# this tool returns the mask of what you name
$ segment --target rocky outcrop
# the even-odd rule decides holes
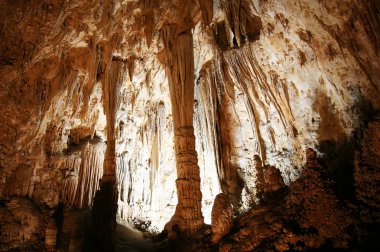
[[[380,162],[380,118],[378,114],[375,119],[369,123],[361,143],[361,149],[355,153],[354,169],[355,195],[358,202],[353,208],[356,214],[358,221],[355,226],[357,233],[358,240],[363,242],[364,245],[360,246],[360,249],[367,250],[378,250],[380,246],[378,244],[378,238],[380,234],[377,230],[380,225],[380,178],[379,174]]]
[[[44,216],[30,200],[15,198],[5,203],[3,201],[0,210],[0,222],[2,223],[0,227],[0,251],[7,251],[13,249],[27,249],[33,246],[36,250],[40,245],[38,239],[42,238],[40,232],[44,224]]]
[[[228,233],[229,233],[232,227],[233,223],[233,208],[230,200],[228,195],[221,193],[216,196],[213,206],[212,210],[212,214],[211,233],[212,231],[211,244],[215,244],[219,243],[222,238]]]
[[[366,131],[364,137],[362,141],[361,151],[356,153],[355,160],[355,179],[356,195],[359,200],[367,205],[376,209],[380,210],[380,199],[379,197],[380,193],[380,189],[379,185],[380,181],[380,174],[378,174],[380,167],[380,117],[378,117],[372,122],[370,122]]]
[[[80,251],[84,248],[85,234],[88,223],[88,211],[75,209],[66,208],[61,205],[57,210],[53,210],[43,205],[37,205],[32,200],[19,197],[13,197],[0,203],[0,221],[2,224],[0,227],[0,251],[10,251],[14,250],[31,251]]]
[[[286,186],[283,180],[280,170],[273,166],[269,166],[264,168],[264,179],[265,183],[264,190],[264,198],[266,194],[267,195],[274,193],[282,189]]]
[[[347,234],[349,225],[354,221],[346,215],[347,209],[337,201],[328,182],[321,178],[322,166],[318,163],[316,153],[310,149],[306,152],[307,162],[301,177],[296,181],[289,185],[289,193],[285,196],[281,194],[267,202],[254,207],[252,210],[237,218],[234,228],[235,232],[233,232],[223,239],[219,251],[266,251],[270,250],[277,251],[300,250],[323,248],[326,249],[343,249],[348,247],[349,237]]]

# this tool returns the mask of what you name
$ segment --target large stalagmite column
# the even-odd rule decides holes
[[[92,212],[92,221],[94,232],[94,236],[98,251],[113,251],[112,239],[116,226],[116,220],[118,193],[117,189],[116,178],[115,135],[116,100],[117,96],[117,87],[119,79],[120,67],[121,62],[112,61],[110,48],[106,47],[104,51],[104,62],[103,89],[104,105],[103,103],[107,121],[107,145],[104,163],[104,173],[100,183],[100,189],[96,192]]]
[[[189,30],[176,35],[174,26],[164,26],[162,30],[162,38],[164,43],[166,56],[166,69],[169,81],[170,94],[171,98],[175,139],[175,146],[177,173],[177,178],[176,182],[178,202],[175,213],[170,222],[164,228],[170,232],[177,225],[182,236],[190,236],[202,227],[204,222],[201,210],[201,204],[202,196],[200,188],[200,175],[195,147],[195,140],[193,124],[194,82],[194,64],[193,43],[192,32]]]

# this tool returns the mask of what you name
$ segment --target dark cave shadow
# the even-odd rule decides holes
[[[336,115],[331,108],[334,106],[329,98],[322,91],[313,107],[320,113],[321,117],[318,133],[319,145],[317,150],[324,155],[320,160],[323,167],[325,167],[323,174],[325,178],[331,179],[333,183],[332,187],[339,200],[356,200],[355,194],[354,165],[355,152],[361,149],[361,142],[363,138],[365,130],[369,122],[373,120],[378,112],[374,108],[371,102],[361,95],[360,91],[357,90],[352,92],[358,93],[357,98],[357,102],[355,106],[351,107],[351,113],[358,116],[359,127],[350,136],[346,136],[344,127],[339,119],[339,115]]]
[[[142,233],[137,230],[122,224],[118,223],[116,229],[115,238],[114,242],[115,252],[121,252],[125,251],[132,252],[149,252],[158,250],[158,244],[153,242],[151,239],[144,237]]]

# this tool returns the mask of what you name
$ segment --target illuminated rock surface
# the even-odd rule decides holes
[[[180,238],[181,230],[193,237],[193,247],[203,250],[242,251],[246,249],[267,250],[349,248],[366,249],[378,234],[374,233],[379,224],[379,119],[374,118],[380,107],[380,7],[377,1],[324,1],[310,0],[278,1],[241,0],[193,1],[115,0],[96,1],[32,0],[30,1],[0,1],[0,250],[72,250],[91,247],[95,225],[91,225],[91,209],[103,175],[111,176],[116,182],[112,189],[112,197],[104,196],[107,206],[98,208],[113,214],[116,208],[108,199],[117,196],[117,219],[153,234],[161,233],[167,223],[178,223]],[[233,207],[234,222],[230,232],[230,223],[219,227],[221,243],[211,246],[212,227],[202,225],[211,223],[213,202],[220,192],[228,196]],[[168,27],[172,29],[169,37],[164,35]]]

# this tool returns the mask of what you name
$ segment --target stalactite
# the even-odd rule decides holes
[[[226,68],[226,61],[217,59],[205,65],[200,74],[197,84],[198,95],[197,100],[202,110],[198,112],[197,118],[204,120],[205,129],[199,129],[204,132],[205,130],[208,140],[205,140],[211,148],[211,155],[215,156],[215,163],[220,185],[222,191],[230,196],[233,203],[237,210],[241,209],[242,191],[242,182],[248,183],[242,180],[239,164],[231,162],[231,155],[237,155],[236,147],[232,146],[235,140],[234,126],[230,122],[241,118],[231,118],[231,114],[238,116],[234,107],[230,105],[236,102],[236,94],[234,88],[234,76],[229,73],[230,69]],[[253,190],[254,184],[250,182],[248,190]],[[253,144],[259,144],[253,138]],[[246,170],[249,170],[250,165],[248,163]],[[246,172],[252,174],[251,170]],[[202,137],[202,134],[196,138]],[[206,169],[210,169],[209,165]]]
[[[234,106],[239,100],[243,100],[252,129],[253,140],[245,143],[255,146],[252,154],[265,164],[268,154],[272,156],[272,152],[278,152],[280,147],[276,146],[278,134],[287,134],[290,138],[291,146],[296,149],[300,149],[300,143],[297,137],[297,129],[294,125],[294,118],[289,100],[288,82],[272,77],[276,74],[271,74],[268,78],[257,61],[254,50],[249,44],[238,50],[233,50],[225,52],[218,52],[215,59],[209,64],[205,64],[198,81],[198,89],[203,92],[196,100],[206,109],[199,112],[200,115],[212,118],[214,114],[216,117],[205,123],[207,132],[207,127],[212,128],[206,134],[215,141],[215,146],[212,151],[216,158],[219,179],[222,191],[229,194],[237,210],[241,200],[246,201],[243,190],[237,185],[241,176],[245,184],[244,190],[248,190],[251,195],[263,180],[262,175],[258,174],[259,170],[250,168],[257,164],[256,158],[250,158],[249,163],[246,168],[237,163],[231,163],[230,155],[237,155],[235,147],[231,146],[237,136],[228,129],[232,118],[224,118],[226,114],[233,113],[237,120],[241,120],[241,114],[236,113]],[[264,125],[277,118],[282,128],[272,128]],[[202,85],[215,87],[215,95],[211,92],[205,92]],[[257,177],[250,179],[244,175],[239,174],[238,169],[243,169],[244,173],[261,177],[261,179]],[[263,192],[257,192],[256,201],[262,199]],[[300,163],[303,158],[298,156],[294,158]],[[214,104],[207,102],[207,99],[214,100]],[[236,91],[242,92],[238,97]],[[206,110],[214,110],[214,113]],[[244,126],[240,122],[240,127]],[[262,182],[262,191],[264,185]],[[212,137],[215,132],[216,136]]]
[[[206,26],[210,24],[213,18],[213,1],[211,0],[198,0],[199,3],[202,11],[202,16],[203,24]]]
[[[97,70],[101,57],[101,51],[98,49],[95,37],[92,37],[88,44],[90,49],[89,50],[88,67],[88,71],[89,75],[87,79],[87,85],[84,85],[83,90],[83,100],[84,102],[81,111],[81,116],[83,119],[88,112],[89,104],[89,99],[90,95],[94,88],[97,80]]]
[[[194,126],[196,134],[196,144],[199,161],[201,181],[202,199],[202,210],[206,223],[210,223],[211,219],[211,205],[217,194],[221,192],[220,184],[221,180],[218,179],[218,174],[223,174],[221,151],[221,147],[219,143],[220,132],[219,125],[220,119],[217,111],[218,107],[218,103],[216,86],[211,79],[212,75],[210,72],[210,65],[208,64],[202,71],[195,87],[195,107]]]
[[[230,97],[234,101],[234,95],[229,92],[231,90],[225,89],[225,93],[223,94],[219,84],[224,82],[223,81],[221,73],[225,72],[217,68],[222,66],[220,65],[214,65],[209,69],[207,71],[208,79],[211,87],[215,86],[216,96],[216,102],[215,107],[217,118],[216,125],[216,138],[218,149],[218,154],[219,160],[220,165],[217,166],[218,177],[220,181],[222,191],[226,193],[229,191],[228,186],[225,182],[230,173],[230,164],[229,160],[231,147],[230,134],[228,124],[225,123],[227,119],[222,115],[227,114],[226,97]]]
[[[248,73],[249,65],[242,65],[247,62],[241,60],[244,60],[244,56],[240,58],[232,52],[228,52],[225,58],[227,65],[231,66],[230,72],[231,76],[234,81],[233,83],[226,83],[226,85],[236,85],[243,91],[244,97],[245,105],[249,114],[253,132],[255,137],[254,143],[257,147],[256,146],[256,151],[260,156],[264,163],[266,159],[266,151],[264,142],[262,138],[262,134],[259,125],[260,119],[258,114],[258,110],[255,103],[256,99],[259,100],[257,95],[251,95],[256,93],[254,85],[248,87],[248,83],[252,83],[251,75]],[[262,106],[264,112],[266,111],[264,106]]]
[[[81,158],[77,156],[69,156],[67,159],[65,166],[65,177],[64,177],[61,195],[61,200],[66,204],[70,206],[73,206],[77,190],[78,182],[78,174],[80,169],[81,163]]]
[[[62,187],[61,196],[61,201],[67,205],[79,208],[89,207],[92,206],[93,198],[97,189],[99,188],[99,180],[103,174],[103,164],[105,148],[105,144],[100,142],[98,143],[90,143],[88,142],[83,144],[81,149],[80,156],[75,152],[67,158],[64,167],[65,176]]]
[[[163,103],[159,103],[157,106],[157,110],[155,115],[155,119],[153,123],[154,131],[153,129],[154,134],[151,152],[150,161],[150,186],[151,190],[150,201],[152,200],[154,190],[156,181],[156,179],[160,164],[160,154],[163,130],[165,119],[165,108]]]
[[[155,21],[154,10],[156,10],[161,3],[154,0],[143,0],[145,1],[141,1],[142,5],[142,9],[144,14],[144,33],[146,41],[148,48],[149,48],[152,42],[152,40],[154,29]]]
[[[260,36],[261,22],[260,18],[253,15],[255,7],[247,0],[232,1],[224,0],[220,0],[220,6],[225,16],[226,27],[225,28],[229,30],[226,34],[231,47],[241,47],[245,42],[252,41],[256,39]]]
[[[254,55],[251,46],[245,46],[239,51],[229,51],[221,55],[218,55],[219,59],[215,61],[217,78],[222,82],[216,84],[221,86],[227,91],[234,85],[242,91],[246,107],[251,119],[252,130],[255,136],[256,153],[260,156],[263,163],[265,163],[267,158],[267,150],[260,124],[261,121],[267,122],[272,118],[268,109],[272,103],[276,111],[277,115],[280,120],[284,131],[290,136],[295,136],[290,139],[295,149],[301,149],[299,141],[294,133],[295,125],[291,123],[294,119],[291,107],[289,101],[288,84],[279,79],[273,72],[270,76],[271,84],[263,71]],[[230,67],[224,70],[222,65],[227,65]],[[269,135],[274,135],[273,132]],[[299,157],[300,161],[303,158]]]
[[[202,195],[200,189],[200,180],[197,156],[195,149],[195,141],[193,123],[194,76],[194,63],[193,44],[191,31],[187,31],[180,34],[175,34],[175,27],[167,25],[163,27],[161,33],[164,45],[166,56],[166,69],[169,81],[169,85],[173,116],[177,170],[177,178],[176,182],[178,201],[175,213],[170,222],[166,225],[165,229],[172,233],[172,227],[178,225],[181,235],[190,236],[203,226],[203,218],[201,210],[201,205]]]
[[[327,212],[326,222],[319,222],[321,213],[336,200],[320,200],[324,179],[313,180],[313,175],[300,180],[289,204],[283,205],[283,200],[263,205],[277,210],[268,215],[251,204],[253,199],[265,200],[265,193],[277,190],[303,174],[303,151],[312,146],[324,158],[334,157],[342,147],[355,148],[348,139],[360,137],[372,112],[379,110],[379,49],[380,43],[379,0],[310,1],[208,0],[187,1],[173,0],[105,0],[99,1],[65,0],[0,1],[1,22],[0,35],[0,109],[0,250],[42,250],[44,234],[47,249],[54,249],[56,228],[51,214],[61,201],[65,210],[73,206],[73,212],[84,212],[91,205],[96,191],[101,187],[95,200],[93,216],[96,237],[102,250],[108,250],[115,221],[116,182],[120,192],[120,216],[132,223],[145,223],[149,231],[161,230],[171,217],[177,203],[175,187],[177,183],[179,203],[170,228],[192,234],[203,223],[199,209],[212,205],[211,195],[223,191],[234,205],[237,215],[253,206],[256,218],[247,220],[250,225],[240,225],[231,237],[239,244],[238,250],[266,249],[259,245],[251,247],[257,237],[270,243],[268,250],[301,250],[315,245],[314,236],[329,235],[325,245],[340,243],[352,244],[350,240],[335,237],[337,233],[329,224],[333,218],[339,226],[345,221],[334,217],[334,211]],[[366,136],[361,154],[357,154],[354,178],[356,193],[359,211],[369,211],[380,207],[376,185],[380,179],[376,174],[376,140],[373,132]],[[77,238],[71,215],[57,213],[57,221],[61,216],[70,221],[64,225],[68,232],[60,234]],[[300,203],[316,207],[307,215],[302,205],[289,212],[290,224],[281,209]],[[308,168],[316,166],[316,152],[308,160]],[[107,143],[84,143],[89,136]],[[167,56],[168,85],[162,69]],[[198,77],[195,101],[193,95],[194,76]],[[37,228],[35,210],[42,216]],[[270,235],[266,236],[260,226],[268,227]],[[309,199],[304,201],[304,189],[308,189]],[[164,43],[158,39],[163,26]],[[117,86],[121,82],[124,93],[118,93]],[[299,223],[294,223],[294,216],[305,219]],[[238,233],[249,240],[240,243]],[[74,250],[68,242],[62,250]],[[173,157],[175,136],[177,158]],[[197,105],[193,121],[193,101]],[[191,42],[190,29],[193,33],[194,46]],[[280,171],[264,164],[275,165]],[[169,30],[164,24],[174,24]],[[169,101],[168,86],[173,103]],[[307,238],[297,240],[299,234]],[[358,227],[350,224],[351,231]]]
[[[174,153],[174,139],[172,126],[171,115],[167,112],[171,110],[164,102],[160,99],[152,103],[146,103],[137,110],[132,112],[128,119],[118,125],[120,137],[117,140],[117,177],[120,193],[118,214],[122,219],[139,226],[143,225],[150,232],[160,232],[173,215],[177,201],[175,190],[175,180],[176,178]],[[151,97],[146,97],[146,86],[144,84],[139,96],[135,96],[137,103],[141,104],[141,100],[151,99]],[[140,121],[134,121],[139,118],[141,112],[144,113],[145,119]],[[130,97],[134,93],[129,93]]]
[[[96,144],[87,144],[82,150],[82,163],[78,179],[79,185],[75,202],[76,206],[80,208],[92,205],[93,199],[96,191],[99,187],[99,181],[103,174],[103,165],[105,149],[105,144],[101,143]]]

